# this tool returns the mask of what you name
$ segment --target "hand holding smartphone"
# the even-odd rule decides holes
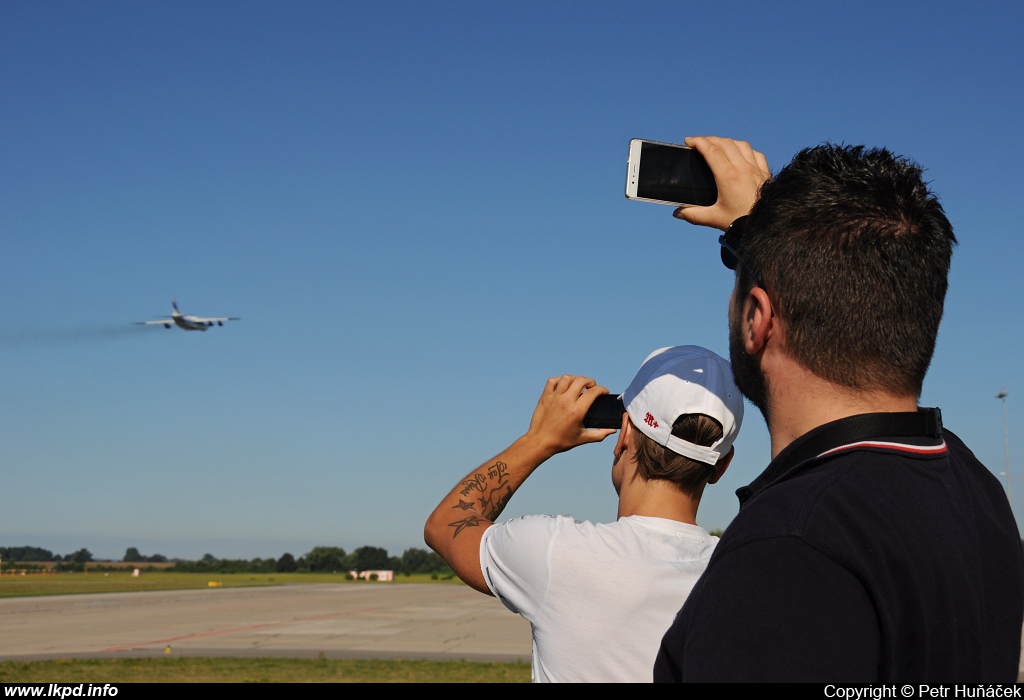
[[[680,207],[714,205],[718,198],[718,191],[714,176],[703,156],[697,151],[686,146],[633,138],[630,142],[626,187],[626,197],[633,200],[650,202]]]

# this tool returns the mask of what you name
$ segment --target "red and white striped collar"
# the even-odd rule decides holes
[[[940,439],[940,444],[928,446],[917,445],[904,443],[869,440],[859,441],[836,447],[819,454],[818,458],[835,454],[843,451],[867,448],[884,449],[907,453],[925,455],[933,455],[945,453],[948,449],[945,441]]]
[[[736,492],[742,506],[757,493],[776,483],[787,480],[817,459],[860,449],[881,450],[921,457],[936,457],[946,454],[948,450],[942,434],[941,413],[938,409],[920,408],[915,413],[877,413],[852,416],[820,426],[794,441],[777,455],[763,472],[751,483]]]

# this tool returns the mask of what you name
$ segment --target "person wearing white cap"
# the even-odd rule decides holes
[[[621,398],[625,410],[613,454],[612,481],[619,496],[618,519],[605,525],[579,521],[567,516],[527,516],[495,524],[509,498],[535,469],[556,453],[607,438],[615,429],[586,429],[582,420],[597,397],[609,393],[591,378],[568,375],[549,379],[535,410],[528,431],[501,454],[471,472],[440,502],[425,524],[425,540],[467,584],[498,599],[531,622],[533,634],[533,681],[602,682],[650,682],[660,640],[705,567],[718,540],[696,524],[697,509],[706,484],[717,482],[731,462],[744,408],[728,362],[711,351],[693,345],[659,349],[649,356]]]

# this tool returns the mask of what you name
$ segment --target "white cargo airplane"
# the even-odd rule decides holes
[[[163,325],[166,329],[170,329],[173,324],[187,331],[205,331],[214,325],[223,326],[223,322],[233,320],[241,320],[237,317],[202,318],[190,315],[185,315],[181,314],[177,304],[176,299],[172,296],[172,301],[173,311],[170,318],[141,322],[135,322],[136,325]]]

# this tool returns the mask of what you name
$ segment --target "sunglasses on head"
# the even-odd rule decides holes
[[[743,237],[745,233],[747,216],[741,216],[735,220],[723,234],[719,237],[718,241],[721,247],[721,260],[726,267],[731,270],[735,270],[741,260],[738,250]]]

